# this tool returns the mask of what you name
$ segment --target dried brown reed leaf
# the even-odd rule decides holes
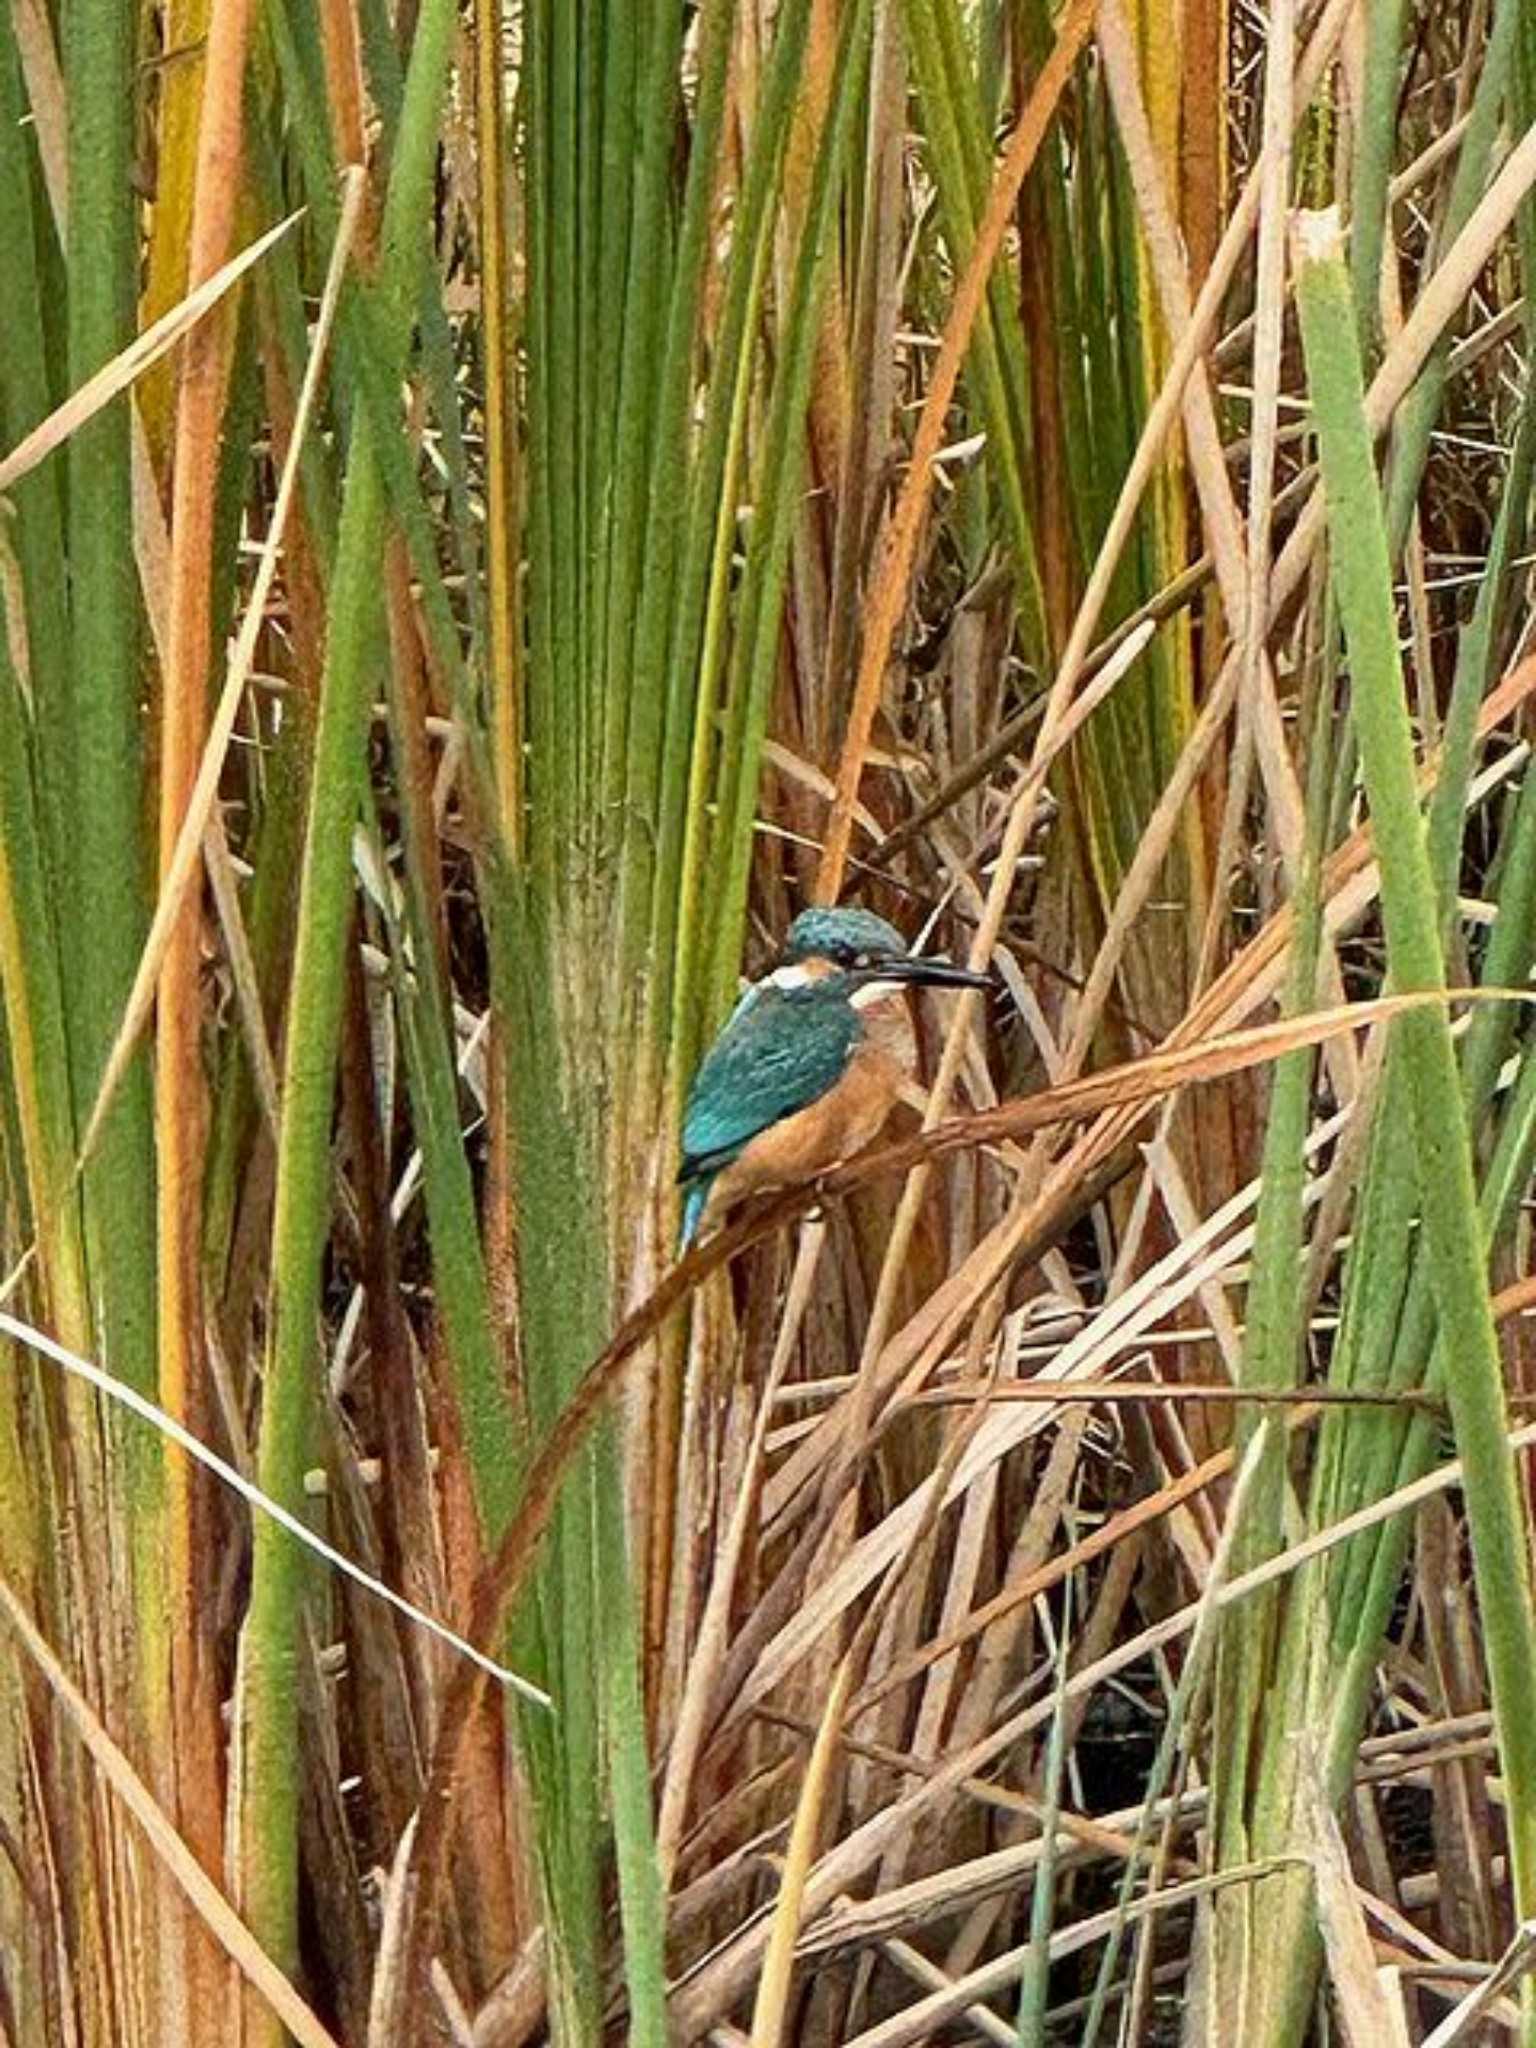
[[[1318,1913],[1331,1984],[1345,2040],[1354,2048],[1381,2048],[1406,2039],[1400,2002],[1390,2000],[1378,1976],[1374,1952],[1362,1912],[1342,1833],[1324,1790],[1315,1756],[1309,1757],[1301,1775],[1301,1796],[1312,1841],[1312,1861]],[[1269,1957],[1270,1968],[1281,1959]]]
[[[807,1881],[808,1905],[817,1911],[841,1895],[881,1854],[885,1844],[913,1826],[920,1816],[1048,1721],[1058,1706],[1049,1696],[1020,1709],[963,1752],[949,1756],[927,1779],[860,1824],[829,1851]],[[1285,1577],[1353,1537],[1463,1483],[1461,1463],[1457,1459],[1302,1540],[1224,1585],[1215,1602],[1224,1609]],[[749,1926],[699,1968],[674,1999],[674,2014],[686,2038],[717,2011],[727,2009],[754,1972],[764,1939],[761,1927]],[[1131,1637],[1071,1675],[1064,1690],[1069,1698],[1086,1697],[1110,1678],[1190,1631],[1203,1604],[1197,1601]],[[1518,1450],[1536,1443],[1535,1423],[1509,1433],[1511,1447]],[[1267,1865],[1228,1874],[1237,1883],[1281,1866]],[[1080,1922],[1056,1939],[1071,1939],[1091,1923]],[[1098,1931],[1107,1933],[1113,1914],[1102,1916]],[[1164,1905],[1174,1896],[1173,1889],[1158,1896]]]
[[[409,1861],[418,1821],[413,1814],[401,1835],[383,1892],[382,1924],[375,1957],[368,2034],[368,2048],[390,2048],[399,2040],[403,1990],[401,1971],[403,1935],[408,1922]]]
[[[994,1958],[934,1994],[849,2040],[845,2048],[909,2048],[932,2039],[935,2030],[976,2002],[1012,1987],[1030,1950],[1023,1945]],[[1133,1922],[1200,1900],[1232,1884],[1246,1884],[1293,1866],[1294,1859],[1274,1859],[1238,1866],[1218,1875],[1197,1877],[1168,1887],[1148,1900],[1135,1900],[1126,1915]],[[1057,1931],[1050,1940],[1050,1959],[1055,1962],[1093,1945],[1110,1933],[1117,1917],[1113,1909],[1088,1916]]]
[[[1322,1387],[1291,1389],[1244,1388],[1230,1383],[1148,1382],[1101,1379],[1061,1382],[1005,1382],[994,1387],[992,1382],[958,1378],[903,1398],[899,1409],[961,1405],[985,1398],[1002,1405],[1067,1405],[1102,1402],[1108,1405],[1165,1405],[1183,1402],[1232,1406],[1250,1403],[1260,1406],[1376,1406],[1425,1409],[1443,1413],[1446,1404],[1437,1396],[1414,1390],[1393,1391]],[[1536,1401],[1536,1394],[1514,1394],[1511,1403]]]
[[[1220,1034],[1199,1043],[1173,1046],[1128,1063],[986,1111],[955,1118],[905,1142],[882,1148],[826,1175],[818,1185],[825,1195],[957,1150],[1018,1137],[1122,1107],[1148,1102],[1185,1083],[1208,1082],[1325,1042],[1357,1026],[1375,1025],[1423,1004],[1422,995],[1404,994],[1345,1004],[1268,1024]],[[1529,991],[1464,989],[1451,992],[1450,1001],[1510,1001],[1524,1004],[1536,999]]]
[[[508,2044],[525,2042],[536,2027],[544,2009],[546,1932],[541,1925],[533,1932],[521,1953],[475,2015],[471,2036],[475,2048],[508,2048]]]
[[[1485,1980],[1464,1998],[1424,2039],[1422,2048],[1454,2048],[1454,2044],[1472,2040],[1479,2022],[1489,2015],[1501,1997],[1536,1968],[1536,1923],[1526,1922],[1521,1925]]]
[[[931,1922],[958,1914],[989,1899],[1020,1891],[1045,1858],[1044,1841],[1038,1836],[953,1864],[884,1892],[838,1902],[801,1938],[801,1956],[835,1955],[882,1940],[899,1931],[910,1933]],[[1145,1809],[1139,1805],[1088,1821],[1064,1810],[1058,1816],[1058,1832],[1053,1854],[1057,1868],[1074,1865],[1089,1856],[1123,1860],[1134,1851],[1134,1830]],[[1153,1819],[1195,1820],[1203,1809],[1203,1794],[1157,1803]],[[1181,1874],[1198,1875],[1192,1864]]]

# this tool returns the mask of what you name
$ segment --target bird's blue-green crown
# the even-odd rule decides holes
[[[814,958],[829,959],[844,967],[872,964],[906,956],[908,948],[900,933],[884,919],[864,909],[814,907],[801,912],[791,924],[784,943],[783,958],[787,964]]]

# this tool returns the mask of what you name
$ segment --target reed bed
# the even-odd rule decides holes
[[[1536,2043],[1536,1612],[1532,1598],[1536,817],[1530,750],[1536,15],[1511,0],[266,0],[5,0],[0,39],[0,1636],[0,2039],[19,2048],[945,2044]],[[677,1129],[700,1053],[801,906],[853,899],[995,977],[995,994],[922,998],[920,1078],[877,1151],[747,1207],[678,1261]]]

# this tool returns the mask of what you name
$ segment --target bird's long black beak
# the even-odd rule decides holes
[[[993,975],[967,969],[942,960],[916,957],[904,957],[867,970],[861,978],[871,981],[896,981],[925,986],[984,989],[993,988]]]

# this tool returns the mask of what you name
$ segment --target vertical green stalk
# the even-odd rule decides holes
[[[611,1294],[600,1192],[604,1182],[596,1090],[582,1092],[582,1054],[593,1049],[572,1026],[571,1006],[560,999],[569,972],[535,882],[501,876],[495,951],[497,1009],[505,1025],[510,1103],[516,1137],[520,1332],[533,1430],[547,1431],[603,1337]],[[586,2048],[601,2038],[601,1769],[599,1705],[615,1609],[631,1597],[625,1579],[600,1579],[598,1459],[604,1459],[603,1487],[614,1487],[613,1445],[600,1443],[585,1450],[565,1481],[538,1582],[537,1623],[540,1676],[556,1700],[556,1714],[526,1713],[520,1723],[528,1759],[551,1952],[550,1995],[554,2039],[564,2048]]]
[[[990,134],[997,108],[983,104],[956,0],[909,0],[903,12],[923,104],[923,143],[932,167],[956,275],[969,258],[978,220],[985,206],[991,171]],[[1049,656],[1041,575],[1025,487],[1029,458],[1027,434],[1028,372],[1016,294],[1001,266],[993,275],[972,343],[969,371],[994,456],[989,477],[997,484],[1016,570],[1022,644],[1027,658],[1043,665]]]
[[[1294,1709],[1306,1664],[1296,1651],[1308,1638],[1296,1625],[1307,1606],[1276,1587],[1262,1591],[1225,1616],[1218,1655],[1210,1780],[1213,1828],[1220,1865],[1230,1868],[1276,1853],[1287,1839],[1295,1770]],[[1295,1387],[1301,1378],[1305,1349],[1303,1277],[1307,1131],[1315,1054],[1303,1049],[1276,1062],[1266,1129],[1239,1384],[1259,1392]],[[1288,1992],[1308,1975],[1296,1956],[1267,1949],[1257,1930],[1305,1902],[1292,1871],[1223,1891],[1211,1904],[1213,2001],[1256,2037],[1286,2008]],[[1307,826],[1297,883],[1296,926],[1284,1003],[1286,1015],[1298,1015],[1312,1008],[1321,931],[1320,870],[1329,807],[1332,692],[1317,691],[1309,738]],[[1233,1539],[1233,1567],[1238,1573],[1256,1566],[1282,1547],[1287,1471],[1285,1435],[1266,1426],[1262,1410],[1240,1409],[1236,1433],[1252,1462],[1250,1507]]]
[[[755,496],[743,602],[737,628],[729,707],[720,760],[716,846],[719,850],[714,916],[713,1000],[723,1011],[739,970],[761,746],[765,734],[771,682],[777,667],[788,556],[805,457],[803,425],[809,393],[822,282],[833,244],[832,225],[869,62],[871,0],[855,0],[843,16],[833,92],[819,144],[786,317],[784,353],[776,375],[766,434],[765,457]]]
[[[303,859],[286,1043],[258,1477],[265,1491],[291,1507],[302,1503],[302,1475],[315,1434],[321,1270],[330,1217],[330,1135],[345,978],[340,968],[351,912],[352,839],[366,785],[366,724],[382,643],[380,559],[386,532],[386,494],[369,411],[357,409],[342,505]],[[305,1567],[289,1537],[260,1518],[253,1533],[252,1592],[242,1638],[238,1712],[240,1805],[237,1849],[242,1910],[271,1955],[290,1971],[297,1961],[298,1680]],[[393,377],[403,369],[436,161],[437,123],[457,19],[452,0],[426,0],[416,30],[383,222],[379,298],[392,315]],[[275,2039],[271,2015],[252,2009],[247,2021],[256,2038]]]
[[[133,543],[129,404],[121,397],[75,433],[68,444],[68,540],[70,579],[70,707],[75,757],[74,824],[76,900],[87,910],[72,934],[71,1049],[77,1105],[90,1102],[133,978],[147,925],[139,618]],[[74,0],[64,9],[63,42],[69,113],[69,377],[76,388],[121,350],[135,333],[136,209],[133,179],[134,9]],[[102,1362],[144,1391],[152,1391],[155,1371],[153,1155],[148,1065],[142,1051],[129,1067],[85,1178],[85,1210]],[[135,1432],[141,1485],[151,1487],[159,1452]]]
[[[1447,1385],[1457,1443],[1466,1470],[1466,1501],[1495,1718],[1507,1789],[1506,1804],[1516,1911],[1525,1918],[1536,1903],[1536,1646],[1532,1623],[1528,1533],[1507,1427],[1501,1364],[1489,1304],[1467,1119],[1446,1010],[1439,1005],[1405,1016],[1399,1027],[1418,1147],[1423,1222],[1435,1304],[1451,1367]],[[1332,577],[1351,665],[1351,706],[1381,872],[1381,893],[1392,983],[1398,990],[1443,990],[1445,984],[1437,899],[1416,789],[1413,745],[1398,650],[1387,535],[1363,401],[1363,377],[1352,295],[1335,214],[1304,216],[1298,251],[1297,291],[1329,521]],[[1526,2003],[1525,2039],[1536,2040],[1536,2010]]]
[[[1016,2024],[1017,2048],[1045,2048],[1050,1966],[1050,1935],[1054,1914],[1059,1820],[1068,1744],[1067,1681],[1070,1673],[1071,1617],[1070,1580],[1065,1587],[1056,1653],[1055,1696],[1043,1770],[1044,1790],[1040,1813],[1041,1856],[1031,1899],[1029,1954],[1021,1971]],[[1094,2025],[1091,2007],[1088,2027]]]
[[[67,558],[57,568],[70,593],[67,697],[54,707],[73,760],[68,827],[74,850],[58,923],[76,1129],[91,1102],[134,977],[147,925],[149,858],[143,789],[144,711],[132,485],[129,399],[124,395],[73,434],[65,452]],[[133,176],[136,9],[69,0],[60,22],[68,117],[67,376],[75,390],[125,347],[136,331],[137,201]],[[163,1477],[160,1446],[148,1432],[103,1419],[99,1446],[92,1424],[70,1434],[71,1485],[84,1530],[84,1584],[74,1587],[81,1652],[95,1638],[92,1652],[137,1739],[149,1738],[162,1763],[167,1701],[167,1616],[158,1556]],[[156,1378],[156,1172],[149,1059],[142,1045],[127,1069],[83,1180],[82,1201],[96,1360],[140,1392],[154,1393]],[[145,1945],[152,1925],[110,1917],[110,1888],[83,1882],[81,1928],[91,1928],[99,1905],[105,1923],[101,1949],[87,1933],[77,1966],[101,1977],[98,2007],[119,2039],[131,2031],[128,1957]],[[109,1587],[131,1574],[138,1640],[135,1666],[123,1668]],[[49,767],[44,801],[58,802],[64,778]]]
[[[60,1340],[74,1348],[89,1348],[91,1326],[78,1194],[74,1184],[74,1131],[66,1053],[65,1010],[56,930],[35,800],[20,687],[9,658],[5,596],[0,592],[0,982],[5,1008],[5,1051],[25,1169],[18,1177],[31,1232],[38,1243],[47,1313]]]
[[[665,1038],[678,933],[678,861],[685,825],[689,751],[699,674],[694,664],[668,666],[668,641],[681,587],[707,576],[708,552],[687,550],[687,494],[675,484],[696,450],[691,416],[699,304],[708,268],[708,233],[723,125],[734,0],[710,0],[701,25],[700,82],[660,374],[651,455],[646,561],[632,646],[634,709],[630,717],[640,743],[629,748],[628,802],[635,816],[655,821],[655,831],[632,830],[626,843],[620,927],[628,930],[649,898],[652,917],[652,1031]]]
[[[668,202],[669,159],[676,130],[682,13],[667,0],[640,10],[636,50],[611,28],[602,138],[608,194],[602,206],[602,280],[623,278],[623,292],[615,310],[597,313],[603,428],[597,523],[601,568],[592,679],[600,700],[594,786],[601,812],[600,843],[604,873],[618,872],[619,985],[626,993],[615,1038],[614,1096],[628,1111],[614,1120],[610,1170],[622,1176],[631,1120],[643,1131],[655,1127],[643,1077],[652,1069],[644,1019],[654,961],[648,893],[655,830],[625,803],[630,785],[655,784],[665,693],[655,657],[642,668],[636,642],[644,584],[654,576],[664,606],[672,588],[670,552],[653,522],[652,440],[668,391],[668,315],[679,280]],[[677,469],[661,486],[665,502],[677,500]],[[637,899],[632,885],[638,878],[647,891]]]
[[[343,992],[342,954],[351,913],[351,842],[364,788],[366,719],[381,641],[378,566],[385,530],[383,487],[366,419],[360,421],[348,465],[303,863],[285,1053],[268,1338],[257,1474],[262,1490],[291,1508],[303,1503],[303,1474],[316,1440],[321,1259],[330,1221],[330,1130]],[[310,1572],[287,1533],[258,1517],[253,1532],[252,1590],[242,1638],[238,1709],[240,1811],[237,1823],[240,1909],[278,1965],[291,1973],[297,1962],[300,1605]],[[252,2011],[247,2023],[276,2039],[263,2015]]]
[[[50,461],[21,481],[0,535],[0,977],[7,1015],[7,1058],[25,1161],[24,1191],[41,1251],[48,1310],[63,1341],[80,1349],[92,1343],[79,1196],[73,1178],[74,1126],[63,952],[56,908],[72,900],[69,878],[67,667],[69,647],[60,466]],[[0,43],[0,286],[0,302],[10,308],[9,345],[0,352],[0,438],[13,445],[49,411],[41,278],[35,258],[34,192],[15,47],[5,40]],[[14,673],[11,648],[25,649],[26,678]]]
[[[667,2048],[665,1945],[666,1902],[656,1854],[645,1706],[640,1683],[641,1660],[634,1599],[627,1594],[633,1579],[625,1542],[623,1501],[617,1487],[599,1488],[596,1533],[599,1586],[614,1589],[602,1630],[603,1682],[602,1699],[607,1735],[609,1783],[629,2005],[629,2048]],[[606,1452],[609,1473],[620,1471],[619,1447],[610,1428]]]
[[[656,890],[660,900],[675,899],[676,946],[670,1031],[675,1074],[691,1074],[701,1013],[710,1009],[709,906],[706,893],[706,850],[712,842],[709,802],[715,758],[727,580],[736,534],[738,488],[751,381],[750,338],[758,315],[771,240],[772,194],[787,128],[802,76],[809,19],[809,0],[788,0],[780,14],[756,113],[753,142],[739,193],[726,287],[713,349],[721,370],[710,380],[703,431],[695,456],[669,649],[665,752],[662,764]]]
[[[1403,1076],[1393,1055],[1383,1075],[1361,1209],[1347,1268],[1345,1311],[1330,1373],[1338,1385],[1405,1387],[1443,1378],[1443,1356],[1434,1346],[1434,1314],[1427,1277],[1412,1232],[1416,1187],[1407,1122],[1397,1111]],[[1511,563],[1523,548],[1536,443],[1536,411],[1528,397],[1519,422],[1487,566],[1472,617],[1461,635],[1440,774],[1428,810],[1428,845],[1444,930],[1453,918],[1478,704],[1486,687]],[[1394,1524],[1351,1543],[1330,1568],[1332,1626],[1347,1664],[1331,1703],[1329,1783],[1338,1784],[1351,1756],[1379,1636],[1395,1589],[1408,1532]],[[1434,1452],[1434,1432],[1419,1418],[1362,1412],[1326,1418],[1314,1470],[1314,1520],[1332,1520],[1418,1475]],[[1479,974],[1493,988],[1519,986],[1529,970],[1536,899],[1536,784],[1525,778],[1507,819],[1500,845],[1497,912]],[[1462,1043],[1461,1066],[1470,1129],[1481,1130],[1518,1020],[1507,1004],[1478,1005]],[[1482,1201],[1485,1226],[1491,1221],[1487,1188]]]
[[[627,792],[653,786],[665,697],[659,668],[682,498],[677,482],[686,462],[686,442],[679,446],[698,299],[706,253],[703,238],[723,92],[718,19],[710,27],[699,112],[705,129],[691,138],[691,149],[704,148],[703,163],[690,166],[682,239],[669,251],[672,232],[667,219],[666,161],[676,116],[675,85],[681,15],[665,6],[652,10],[642,82],[644,122],[634,173],[633,214],[619,342],[606,372],[614,381],[612,509],[605,550],[612,553],[605,605],[606,648],[603,687],[609,704],[601,789],[604,804],[622,810]],[[650,845],[650,834],[624,818],[625,876],[634,844]],[[646,919],[622,919],[626,939],[645,931]],[[665,435],[669,469],[657,468],[654,450]]]
[[[530,4],[524,17],[524,180],[528,278],[524,314],[529,370],[526,395],[527,461],[529,480],[526,544],[529,561],[529,651],[524,738],[550,735],[539,747],[552,744],[569,686],[568,666],[560,651],[551,574],[540,569],[556,557],[555,492],[541,487],[556,474],[552,395],[537,367],[552,353],[552,318],[544,277],[556,258],[551,215],[553,181],[548,129],[549,24],[544,6]],[[552,774],[530,758],[527,764],[530,847],[534,868],[546,886],[552,881],[557,851],[562,841]]]
[[[1355,149],[1351,214],[1350,265],[1361,331],[1374,343],[1379,331],[1378,311],[1382,254],[1387,225],[1393,148],[1396,136],[1403,0],[1380,0],[1366,12],[1366,47],[1363,71],[1363,93]]]
[[[69,628],[64,560],[63,465],[51,460],[20,481],[11,494],[16,521],[7,539],[14,545],[24,598],[24,625],[41,816],[49,871],[62,902],[69,887],[73,845],[71,736],[68,713]],[[33,162],[14,40],[0,38],[0,222],[0,303],[8,308],[7,345],[0,353],[0,436],[11,447],[44,418],[51,406],[43,309],[50,289],[38,253],[39,227],[51,243],[51,227]]]

